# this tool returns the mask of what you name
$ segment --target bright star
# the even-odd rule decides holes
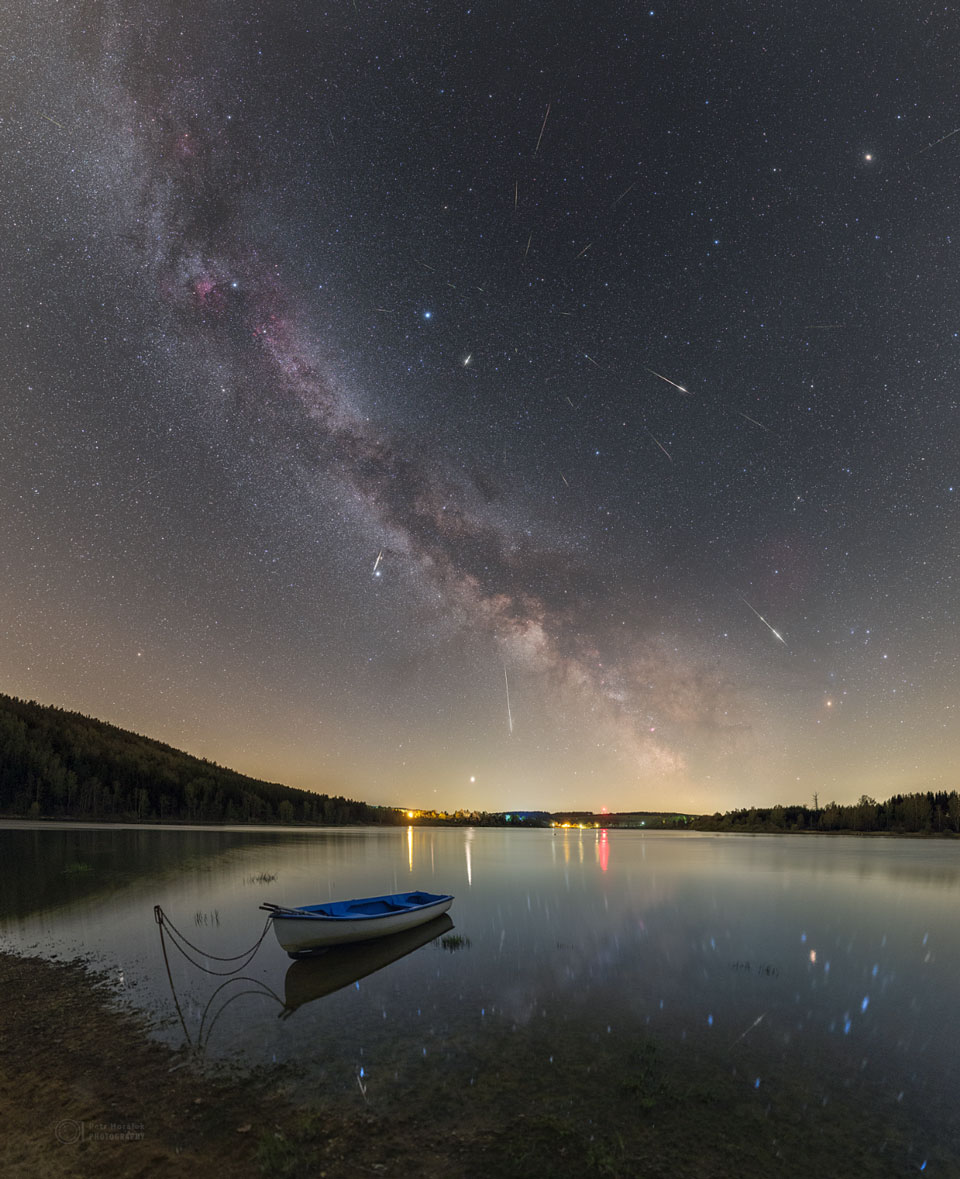
[[[433,311],[427,310],[423,312],[423,318],[428,320],[432,318]]]

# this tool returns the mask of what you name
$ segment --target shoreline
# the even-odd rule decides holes
[[[20,955],[4,948],[0,952],[0,987],[6,997],[0,1022],[0,1173],[51,1179],[63,1176],[180,1179],[185,1175],[216,1173],[218,1179],[248,1179],[304,1173],[334,1179],[363,1173],[404,1175],[461,1173],[459,1137],[435,1131],[412,1119],[387,1119],[367,1107],[316,1103],[307,1110],[289,1100],[284,1068],[238,1074],[196,1066],[189,1054],[151,1039],[147,1017],[117,1006],[110,983],[80,959],[59,961]],[[483,1145],[474,1141],[471,1152],[482,1152]]]
[[[4,1129],[0,1151],[0,1172],[40,1176],[101,1174],[179,1176],[215,1166],[225,1179],[260,1174],[254,1156],[261,1135],[271,1132],[282,1110],[275,1097],[247,1085],[212,1083],[189,1067],[183,1055],[149,1039],[144,1018],[114,1006],[110,985],[77,960],[59,962],[0,951],[0,984],[6,997],[0,1053],[0,1115]],[[224,1118],[216,1106],[229,1100],[232,1116]]]
[[[81,960],[51,961],[0,950],[0,985],[5,996],[0,1043],[0,1174],[50,1178],[174,1179],[211,1172],[219,1179],[277,1179],[298,1175],[334,1179],[370,1174],[407,1179],[527,1179],[532,1173],[577,1179],[588,1173],[626,1179],[639,1175],[676,1177],[859,1174],[868,1155],[871,1175],[902,1174],[924,1156],[947,1172],[956,1162],[952,1147],[934,1142],[917,1157],[911,1115],[882,1090],[845,1097],[840,1089],[812,1129],[797,1112],[823,1090],[818,1068],[803,1067],[764,1076],[770,1091],[758,1105],[752,1073],[723,1048],[707,1054],[675,1041],[649,1039],[638,1026],[629,1047],[586,1026],[564,1025],[562,1038],[538,1020],[520,1027],[507,1021],[478,1042],[451,1042],[450,1056],[402,1081],[399,1102],[386,1085],[379,1095],[309,1092],[306,1105],[296,1098],[298,1073],[288,1065],[248,1073],[201,1067],[188,1053],[152,1040],[149,1018],[117,1007],[114,988]]]
[[[176,821],[163,822],[78,818],[63,816],[29,816],[0,814],[0,827],[7,825],[62,827],[66,829],[91,829],[196,831],[207,830],[246,832],[266,831],[275,832],[331,831],[359,828],[374,830],[404,831],[408,828],[439,830],[475,828],[508,831],[573,831],[584,830],[630,831],[646,835],[656,835],[791,836],[814,837],[894,838],[928,840],[959,840],[960,832],[947,830],[908,831],[842,829],[821,830],[746,829],[720,829],[689,826],[683,829],[632,826],[612,824],[603,825],[597,815],[595,823],[576,827],[547,826],[542,827],[501,824],[444,823],[419,820],[401,824],[362,823],[328,824],[289,823],[285,824]]]

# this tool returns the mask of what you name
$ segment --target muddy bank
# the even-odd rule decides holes
[[[110,1176],[114,1177],[212,1175],[220,1179],[304,1173],[334,1177],[369,1173],[405,1175],[458,1174],[454,1143],[446,1141],[438,1158],[432,1143],[417,1138],[410,1125],[387,1123],[368,1110],[305,1113],[286,1100],[283,1074],[234,1080],[210,1078],[194,1070],[187,1058],[149,1039],[143,1018],[115,1009],[109,987],[78,962],[61,963],[0,953],[0,1127],[0,1174],[19,1177]]]

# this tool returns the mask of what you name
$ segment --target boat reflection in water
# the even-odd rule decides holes
[[[333,946],[319,955],[294,961],[287,970],[284,986],[284,1008],[278,1015],[284,1020],[305,1004],[338,991],[387,966],[451,931],[455,926],[448,913],[409,930],[367,942]]]
[[[231,958],[212,959],[183,938],[158,906],[155,914],[160,933],[161,950],[174,1004],[187,1046],[200,1057],[206,1053],[213,1030],[228,1007],[241,998],[254,996],[275,1002],[280,1008],[278,1018],[287,1019],[304,1004],[338,991],[386,967],[403,957],[444,936],[455,927],[448,913],[414,928],[366,942],[336,945],[309,957],[295,960],[285,973],[283,998],[262,980],[244,973],[259,949],[268,926],[251,950]],[[177,993],[167,951],[167,936],[171,945],[200,973],[225,979],[216,986],[203,1006],[199,1026],[192,1033]],[[211,968],[194,958],[189,950],[220,964],[237,961],[241,964],[231,969]],[[200,1006],[194,1001],[188,1005],[195,1010]]]

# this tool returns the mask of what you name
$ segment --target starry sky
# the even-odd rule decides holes
[[[960,246],[960,17],[951,7],[894,3],[563,3],[171,1],[9,0],[0,34],[0,544],[0,690],[95,715],[256,776],[381,803],[433,808],[720,809],[953,787],[960,752],[958,635]]]

